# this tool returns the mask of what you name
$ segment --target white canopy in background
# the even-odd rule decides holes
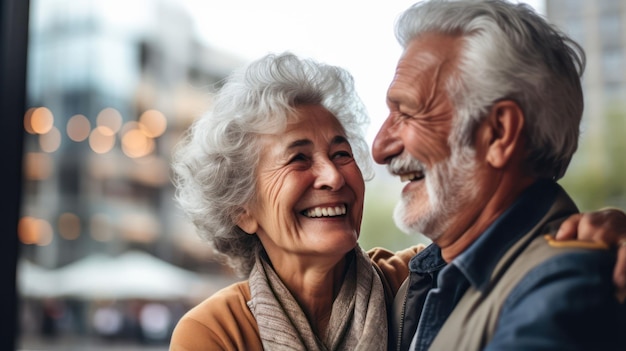
[[[50,290],[54,283],[51,271],[41,267],[27,260],[21,260],[18,264],[17,271],[18,288],[20,292],[25,293],[30,297],[44,297],[50,294]]]
[[[218,275],[210,276],[202,275],[180,268],[146,253],[138,251],[130,251],[114,258],[103,254],[95,254],[55,270],[46,270],[26,260],[21,260],[18,266],[18,289],[22,296],[39,298],[52,297],[69,297],[85,299],[144,299],[159,300],[190,299],[195,300],[204,298],[234,281],[234,279]]]

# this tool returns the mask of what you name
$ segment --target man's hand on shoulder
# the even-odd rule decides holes
[[[600,241],[615,247],[618,250],[617,255],[617,261],[614,270],[613,278],[618,290],[618,296],[626,297],[626,213],[617,208],[607,208],[598,211],[576,214],[571,216],[562,223],[556,235],[556,240],[573,240]]]

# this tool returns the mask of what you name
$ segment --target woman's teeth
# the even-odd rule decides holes
[[[346,214],[346,205],[339,205],[341,206],[327,207],[317,207],[309,209],[304,212],[305,216],[313,218],[320,217],[330,217],[344,215]]]

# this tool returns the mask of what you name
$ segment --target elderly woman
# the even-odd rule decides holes
[[[214,100],[213,110],[195,122],[175,153],[174,167],[178,201],[203,236],[246,280],[223,289],[192,309],[179,322],[171,338],[170,350],[384,350],[387,346],[387,305],[408,273],[407,261],[422,248],[417,246],[394,254],[380,248],[365,253],[358,245],[364,198],[364,179],[372,176],[371,163],[363,131],[368,121],[364,108],[354,89],[352,78],[345,70],[287,54],[266,56],[231,76]]]
[[[368,178],[372,175],[368,147],[362,132],[368,121],[364,106],[355,92],[351,76],[342,69],[284,54],[266,56],[231,77],[215,99],[212,113],[197,121],[176,153],[174,166],[178,190],[177,199],[196,226],[218,253],[224,254],[235,269],[249,279],[224,289],[193,309],[179,323],[170,342],[172,350],[374,350],[385,350],[387,342],[386,296],[393,294],[407,274],[407,263],[420,247],[415,247],[395,255],[382,250],[365,253],[357,244],[361,224],[365,186],[362,170]]]

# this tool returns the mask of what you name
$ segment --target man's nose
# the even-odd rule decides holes
[[[380,128],[373,142],[372,149],[372,154],[375,161],[380,164],[386,164],[390,162],[392,158],[399,154],[403,151],[403,145],[401,140],[398,136],[399,125],[395,124],[393,119],[390,115],[384,122]]]
[[[322,189],[334,191],[341,189],[345,183],[345,179],[343,175],[338,168],[332,161],[328,160],[323,160],[318,163],[315,168],[316,176],[314,188],[318,189]]]

